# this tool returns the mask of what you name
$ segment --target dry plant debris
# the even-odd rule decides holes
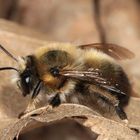
[[[53,108],[49,106],[43,107],[32,112],[20,119],[13,119],[9,120],[4,124],[6,124],[5,129],[1,124],[0,131],[0,139],[3,140],[13,140],[16,136],[17,140],[20,133],[24,134],[32,129],[34,129],[40,126],[40,124],[36,122],[47,123],[49,123],[53,121],[57,121],[66,118],[76,119],[79,122],[90,129],[94,134],[98,134],[100,136],[96,139],[102,139],[106,138],[107,140],[111,139],[114,140],[118,139],[135,140],[139,138],[140,138],[137,134],[124,124],[122,123],[116,122],[112,120],[107,119],[99,115],[95,112],[86,107],[81,105],[71,104],[63,104],[56,108]]]

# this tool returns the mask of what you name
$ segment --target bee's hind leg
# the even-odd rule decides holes
[[[115,105],[115,109],[117,114],[121,120],[122,120],[126,123],[128,123],[127,115],[126,114],[123,109],[120,105]]]
[[[127,126],[137,134],[139,134],[140,133],[138,129],[133,127],[132,126],[128,124],[128,121],[127,116],[123,109],[120,105],[119,105],[115,106],[116,113],[118,114],[118,115],[126,125]]]

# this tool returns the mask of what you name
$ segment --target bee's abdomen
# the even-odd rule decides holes
[[[117,64],[113,62],[104,60],[105,61],[99,61],[98,64],[94,65],[92,64],[87,66],[90,67],[91,67],[99,69],[99,71],[102,79],[103,77],[106,81],[105,86],[115,87],[113,88],[117,90],[115,91],[116,90],[105,89],[109,94],[113,94],[112,95],[117,97],[121,104],[122,105],[124,106],[125,105],[128,103],[129,97],[131,93],[131,86],[128,78],[122,67]],[[99,83],[99,86],[103,87],[102,83]]]

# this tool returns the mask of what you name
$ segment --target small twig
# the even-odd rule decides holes
[[[101,16],[100,3],[102,1],[98,0],[93,0],[93,6],[94,12],[93,10],[94,14],[94,20],[96,24],[98,32],[99,32],[99,36],[100,36],[101,43],[106,43],[106,37],[105,30],[102,24],[101,20]]]

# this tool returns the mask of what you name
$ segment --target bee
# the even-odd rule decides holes
[[[9,67],[4,67],[0,68],[0,70],[15,70],[18,76],[17,80],[17,84],[20,88],[23,96],[31,95],[31,100],[25,112],[28,112],[35,109],[37,102],[46,98],[45,102],[53,107],[55,107],[63,103],[74,103],[86,105],[99,111],[100,110],[106,112],[108,107],[114,110],[121,120],[127,120],[127,116],[125,112],[124,113],[124,108],[128,103],[131,92],[131,86],[128,78],[122,67],[118,63],[115,59],[120,60],[125,59],[129,59],[134,57],[133,53],[127,49],[117,45],[113,44],[107,44],[97,43],[77,46],[72,44],[66,43],[49,43],[42,47],[37,49],[33,54],[23,57],[16,58],[3,47],[1,45],[0,47],[7,55],[17,62],[19,68]]]

